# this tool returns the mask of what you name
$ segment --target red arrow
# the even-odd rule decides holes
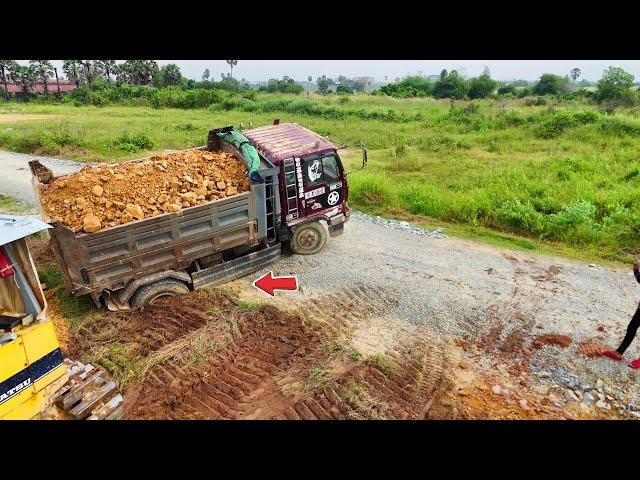
[[[272,272],[270,271],[253,282],[253,286],[271,296],[275,296],[275,290],[297,291],[298,287],[297,276],[273,277]]]

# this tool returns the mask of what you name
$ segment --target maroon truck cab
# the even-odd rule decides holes
[[[241,132],[263,156],[279,169],[279,191],[281,211],[281,239],[290,240],[293,250],[297,253],[315,253],[321,249],[326,241],[326,228],[332,237],[342,233],[344,224],[349,218],[348,197],[348,186],[343,166],[335,146],[323,137],[295,123],[284,123],[257,128]],[[326,222],[326,227],[322,225],[321,220]]]

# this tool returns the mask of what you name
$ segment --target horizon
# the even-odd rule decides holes
[[[412,60],[408,61],[386,60],[356,60],[352,61],[340,60],[335,61],[321,60],[239,60],[234,69],[234,78],[255,82],[267,81],[272,78],[281,78],[288,76],[296,81],[306,81],[310,75],[314,80],[323,74],[332,79],[344,74],[347,78],[360,77],[372,77],[378,82],[393,82],[397,78],[415,75],[438,75],[443,69],[456,70],[465,77],[474,77],[480,75],[484,67],[488,67],[493,79],[506,82],[518,80],[537,81],[544,72],[564,76],[573,68],[578,67],[582,73],[579,79],[594,82],[600,79],[604,70],[610,66],[620,67],[634,76],[634,81],[640,80],[640,61],[636,60],[446,60]],[[156,60],[159,66],[173,63],[179,66],[183,77],[200,81],[205,68],[210,70],[212,80],[218,80],[221,73],[228,74],[229,68],[225,60]],[[53,65],[62,74],[62,60],[50,60]],[[22,65],[30,60],[18,60]],[[125,60],[117,60],[118,64]]]

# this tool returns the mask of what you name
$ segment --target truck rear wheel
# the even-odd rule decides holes
[[[293,228],[292,231],[291,248],[294,253],[306,255],[317,253],[322,250],[326,243],[328,235],[327,227],[321,221],[313,221],[315,222],[306,223]]]
[[[190,291],[188,286],[182,281],[172,278],[165,278],[146,285],[141,286],[133,295],[130,300],[130,305],[135,308],[145,304],[150,304],[162,297],[170,297],[180,295]]]

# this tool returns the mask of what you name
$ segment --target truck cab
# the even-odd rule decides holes
[[[342,233],[345,222],[349,219],[348,196],[348,187],[342,163],[335,146],[323,137],[295,123],[277,124],[261,127],[242,132],[263,157],[279,169],[278,183],[280,206],[280,223],[278,231],[278,240],[289,241],[294,252],[301,254],[315,254],[324,247],[328,234],[333,237]]]

